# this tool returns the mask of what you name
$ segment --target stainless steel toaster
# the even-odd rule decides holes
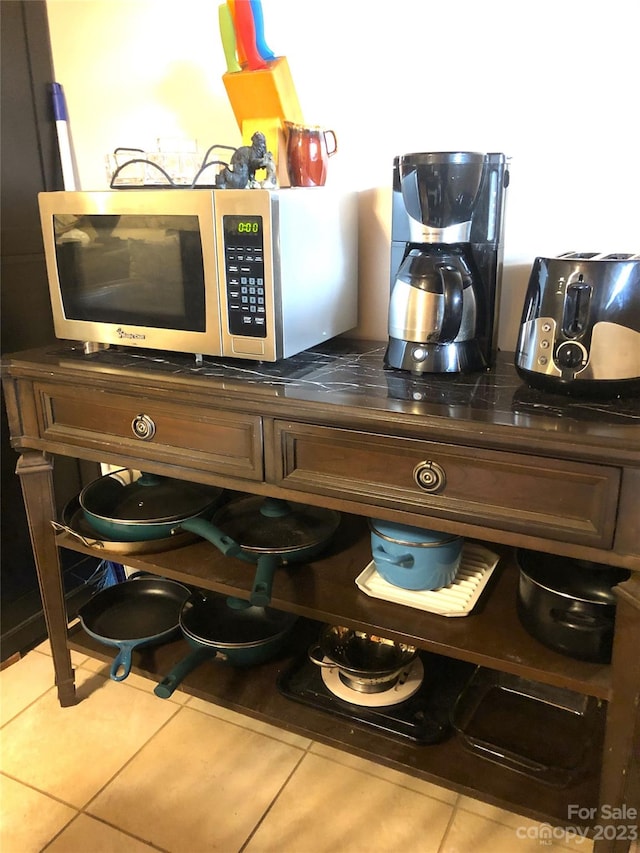
[[[588,396],[628,395],[640,392],[640,254],[607,254],[570,252],[554,258],[538,257],[534,261],[525,298],[515,358],[516,369],[529,385],[549,391]]]

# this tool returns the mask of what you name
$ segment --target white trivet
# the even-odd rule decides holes
[[[378,598],[449,617],[466,616],[471,612],[499,561],[499,556],[480,545],[472,542],[465,542],[459,569],[453,582],[447,586],[436,590],[408,590],[389,583],[378,572],[373,560],[356,579],[356,583],[360,590],[372,597]]]

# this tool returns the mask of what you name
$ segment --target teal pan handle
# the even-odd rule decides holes
[[[194,517],[185,520],[178,525],[179,528],[197,534],[214,545],[226,556],[237,557],[241,559],[249,559],[238,543],[230,537],[227,536],[211,522],[204,518]]]
[[[155,687],[154,691],[155,695],[161,698],[166,699],[170,697],[185,677],[204,662],[213,658],[217,655],[216,649],[200,647],[194,650],[176,665],[164,679]]]
[[[249,598],[250,604],[259,607],[267,607],[271,601],[272,588],[274,575],[278,567],[281,563],[281,558],[275,555],[268,554],[259,556],[253,586]]]
[[[134,647],[140,644],[138,640],[135,642],[123,642],[119,643],[119,651],[111,666],[110,673],[111,680],[122,681],[126,679],[130,673],[132,664],[132,652]]]

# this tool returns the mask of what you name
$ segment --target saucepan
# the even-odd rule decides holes
[[[154,689],[154,693],[161,698],[168,698],[186,676],[205,661],[217,659],[233,666],[243,667],[256,665],[275,657],[285,644],[297,620],[296,616],[270,608],[253,606],[247,601],[197,589],[183,605],[180,616],[180,627],[185,638],[193,650],[174,667],[171,671]]]
[[[561,653],[577,659],[600,663],[611,662],[616,610],[615,586],[629,578],[630,572],[624,569],[518,548],[516,557],[520,570],[517,604],[518,616],[525,629],[540,642]]]
[[[124,681],[131,671],[133,650],[141,647],[164,642],[179,634],[180,616],[183,605],[192,592],[188,587],[167,578],[145,576],[125,581],[99,591],[78,609],[78,615],[84,630],[98,641],[118,648],[118,652],[111,666],[110,677],[116,681]]]
[[[213,544],[224,554],[256,564],[256,572],[249,600],[252,605],[265,607],[270,603],[273,579],[276,569],[281,565],[305,561],[317,555],[329,542],[339,525],[341,515],[333,511],[281,500],[251,496],[241,496],[220,507],[210,521],[209,516],[221,500],[222,490],[183,481],[143,474],[139,480],[125,485],[107,474],[84,488],[79,499],[85,518],[99,533],[113,538],[144,539],[167,536],[183,530],[195,533]]]

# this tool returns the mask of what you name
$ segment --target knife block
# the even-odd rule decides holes
[[[268,68],[253,71],[245,70],[224,74],[222,78],[233,112],[241,132],[244,145],[250,145],[252,134],[259,130],[265,135],[268,149],[273,155],[280,185],[288,185],[288,176],[286,168],[286,140],[284,122],[303,123],[302,112],[286,57],[282,56],[268,63]]]

